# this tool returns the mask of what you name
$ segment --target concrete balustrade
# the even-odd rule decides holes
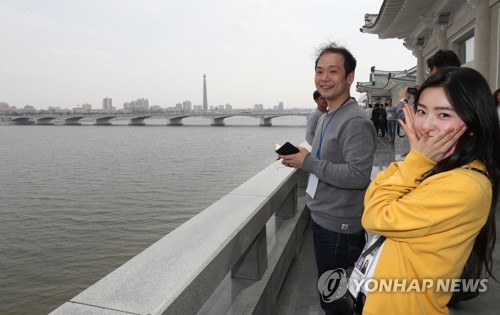
[[[256,314],[270,314],[290,265],[297,256],[302,245],[303,235],[309,219],[309,212],[305,206],[305,190],[307,175],[301,171],[284,167],[277,161],[155,243],[114,271],[52,312],[53,315],[66,314]]]

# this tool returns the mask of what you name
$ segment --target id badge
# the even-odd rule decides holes
[[[313,199],[314,199],[316,191],[318,186],[319,180],[316,175],[312,174],[309,174],[308,184],[306,189],[306,193]]]
[[[383,247],[386,243],[382,243],[380,246],[368,254],[360,256],[353,269],[348,281],[348,289],[353,296],[357,297],[360,291],[367,295],[364,285],[367,280],[372,279]],[[377,235],[366,243],[363,252],[364,252],[381,236]]]

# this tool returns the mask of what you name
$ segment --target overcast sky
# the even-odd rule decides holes
[[[355,82],[368,82],[371,65],[381,70],[403,70],[416,66],[416,58],[397,39],[381,40],[375,35],[360,33],[365,13],[378,13],[383,0],[343,1],[325,0],[44,0],[1,0],[0,5],[0,102],[6,102],[19,108],[30,105],[40,109],[55,106],[69,109],[88,102],[95,108],[102,108],[102,99],[110,96],[113,100],[113,106],[120,109],[124,103],[141,98],[148,98],[151,105],[169,107],[190,99],[193,105],[202,104],[203,90],[203,74],[207,75],[208,105],[232,104],[234,108],[247,108],[257,104],[264,104],[264,108],[270,108],[282,101],[286,108],[314,106],[312,99],[315,51],[323,42],[334,41],[346,46],[358,60]],[[359,99],[354,82],[351,93]]]

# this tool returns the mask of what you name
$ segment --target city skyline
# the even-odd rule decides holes
[[[312,99],[315,51],[323,42],[334,41],[350,49],[359,62],[351,92],[354,97],[359,98],[359,93],[355,92],[355,83],[368,81],[371,67],[389,71],[409,69],[416,65],[416,59],[400,40],[380,40],[374,35],[364,34],[359,31],[366,13],[377,14],[383,1],[338,2],[319,0],[278,1],[251,0],[207,2],[196,0],[175,3],[155,0],[144,2],[135,0],[102,2],[91,0],[84,2],[13,0],[4,0],[0,6],[0,12],[9,28],[0,30],[0,39],[5,48],[0,51],[0,101],[19,108],[30,105],[40,109],[52,106],[71,108],[81,104],[92,104],[94,108],[99,107],[105,97],[111,97],[116,108],[130,100],[147,97],[153,105],[169,107],[186,100],[203,105],[202,82],[199,77],[205,73],[210,80],[209,105],[231,104],[235,108],[248,108],[260,103],[270,107],[282,102],[288,107],[315,106]]]

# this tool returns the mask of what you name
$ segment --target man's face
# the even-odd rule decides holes
[[[344,58],[342,55],[334,53],[324,53],[318,61],[315,72],[315,84],[317,89],[320,93],[328,102],[332,101],[340,96],[342,96],[349,92],[350,85],[354,79],[354,72],[351,73],[346,77],[344,66]]]
[[[392,99],[388,99],[387,102],[388,106],[392,106]]]
[[[319,97],[315,99],[316,105],[317,103],[317,108],[323,112],[326,112],[327,108],[327,103],[326,99],[321,96],[319,96]]]

